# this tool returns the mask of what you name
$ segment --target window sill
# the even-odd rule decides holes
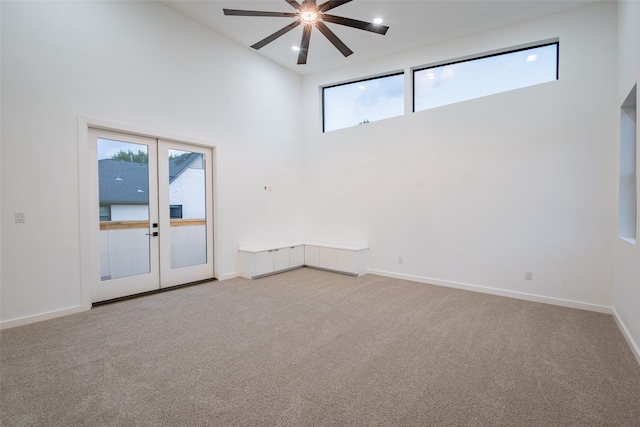
[[[635,246],[636,244],[636,239],[634,238],[627,237],[623,237],[619,236],[619,240],[620,239],[630,244]]]

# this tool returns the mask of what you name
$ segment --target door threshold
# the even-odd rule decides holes
[[[146,296],[161,293],[175,290],[186,287],[193,286],[218,280],[215,278],[210,278],[173,286],[144,292],[126,296],[111,299],[92,303],[92,308],[95,307],[114,303]]]

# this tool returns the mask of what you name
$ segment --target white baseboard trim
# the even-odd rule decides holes
[[[219,280],[217,281],[222,281],[231,279],[241,277],[241,273],[239,272],[232,272],[234,273],[230,273],[224,274],[217,278]]]
[[[635,342],[631,334],[625,324],[619,316],[614,307],[613,310],[613,316],[621,332],[628,344],[630,348],[639,365],[640,363],[640,345]]]
[[[370,274],[434,285],[477,292],[529,301],[585,310],[609,314],[613,314],[612,307],[605,306],[586,303],[569,300],[524,293],[493,288],[476,285],[417,276],[389,272],[377,270],[369,270]]]
[[[0,322],[0,330],[2,330],[25,325],[55,318],[78,313],[84,311],[91,309],[90,305],[85,308],[81,305],[76,306],[58,310],[56,310],[44,313],[3,321]],[[239,272],[235,272],[233,273],[225,274],[217,278],[220,281],[241,277]]]
[[[35,315],[22,317],[15,319],[0,322],[0,330],[2,330],[25,325],[51,319],[65,316],[78,313],[86,310],[80,305],[71,307],[65,309],[52,311]]]

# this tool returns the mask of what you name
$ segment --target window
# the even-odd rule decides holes
[[[170,218],[173,219],[178,219],[183,218],[182,209],[182,205],[170,205]]]
[[[420,111],[476,98],[556,80],[558,79],[558,63],[559,43],[555,42],[544,45],[477,57],[414,70],[413,74],[414,94],[414,112]]]
[[[386,76],[326,87],[323,88],[323,131],[326,132],[364,124],[392,117],[401,116],[404,112],[404,73],[400,73]]]
[[[100,206],[99,213],[100,211],[100,221],[111,221],[111,207],[109,206]]]
[[[636,239],[637,205],[637,162],[636,158],[637,154],[637,86],[634,87],[621,107],[620,133],[619,200],[619,237],[633,241]]]

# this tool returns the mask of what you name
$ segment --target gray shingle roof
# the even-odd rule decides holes
[[[101,205],[122,204],[148,204],[148,164],[142,163],[110,159],[99,160],[99,192]],[[201,158],[202,154],[196,153],[186,153],[178,157],[174,158],[169,161],[169,181],[172,182],[195,161]]]
[[[169,161],[169,167],[170,183],[172,182],[197,159],[201,158],[203,154],[190,152],[182,155],[178,157],[174,158]]]
[[[99,160],[99,186],[100,204],[148,204],[148,165],[145,163],[140,163],[109,159]]]

